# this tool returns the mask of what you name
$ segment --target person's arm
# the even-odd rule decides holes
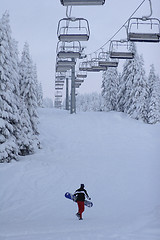
[[[76,196],[77,196],[77,190],[76,190],[73,195]]]
[[[85,194],[87,198],[87,199],[91,200],[91,199],[88,194],[86,190],[84,189]]]

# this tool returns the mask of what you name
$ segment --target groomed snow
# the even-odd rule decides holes
[[[131,119],[124,114],[113,112],[96,112],[80,113],[71,115],[67,112],[62,110],[48,109],[39,109],[40,119],[40,136],[42,145],[42,149],[37,152],[33,155],[22,157],[19,162],[14,162],[0,165],[0,240],[119,240],[160,240],[160,124],[154,125],[148,125],[136,120]],[[93,208],[86,208],[83,216],[84,220],[80,221],[76,218],[77,204],[63,197],[66,191],[73,192],[78,188],[80,183],[84,183],[94,204]]]

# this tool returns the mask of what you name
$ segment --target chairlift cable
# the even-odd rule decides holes
[[[89,56],[87,55],[92,55],[92,54],[97,52],[101,49],[102,49],[116,36],[120,31],[124,26],[125,28],[125,26],[131,17],[136,13],[146,0],[143,0],[131,15],[125,22],[116,32],[109,40],[106,40],[108,41],[104,43],[100,48],[93,52],[85,55]]]

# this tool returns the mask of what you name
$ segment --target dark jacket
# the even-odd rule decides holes
[[[76,190],[74,194],[75,197],[76,195],[76,201],[85,201],[85,197],[87,197],[89,200],[89,196],[87,192],[84,188],[80,188]]]

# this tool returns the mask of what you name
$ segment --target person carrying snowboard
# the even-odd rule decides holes
[[[85,197],[87,197],[87,199],[91,200],[91,199],[88,194],[84,187],[84,184],[81,184],[79,189],[76,190],[74,194],[75,197],[76,195],[76,201],[78,205],[78,211],[76,215],[79,219],[80,220],[84,219],[82,218],[82,214],[84,211],[84,205]]]

